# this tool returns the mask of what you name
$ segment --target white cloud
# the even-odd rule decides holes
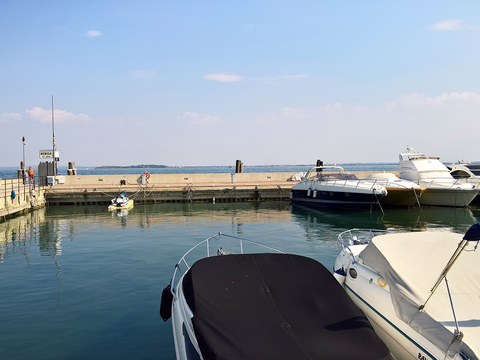
[[[232,74],[209,74],[204,77],[205,79],[220,82],[235,82],[242,81],[246,78]]]
[[[85,36],[88,37],[97,37],[102,35],[102,33],[96,30],[90,30],[86,32]]]
[[[18,113],[2,113],[4,114],[0,114],[0,124],[5,124],[17,121],[22,120],[22,115]]]
[[[221,117],[216,116],[212,116],[207,114],[200,114],[193,112],[185,112],[180,116],[176,118],[179,119],[185,119],[193,123],[207,124],[210,123],[218,123],[222,121]]]
[[[307,77],[307,75],[303,74],[290,75],[280,76],[258,77],[254,77],[248,78],[232,74],[208,74],[203,78],[210,80],[221,82],[236,82],[240,81],[247,80],[261,81],[267,84],[271,84],[277,82],[278,80],[289,79],[297,79]]]
[[[130,80],[135,81],[144,81],[148,80],[157,79],[158,75],[156,71],[154,70],[135,70],[131,72],[130,72],[129,76]]]
[[[448,19],[450,20],[446,20],[438,22],[431,26],[430,29],[433,31],[444,31],[448,30],[450,31],[454,30],[471,29],[475,29],[475,28],[466,23],[461,20],[457,19]]]
[[[84,114],[80,114],[76,115],[72,113],[62,110],[54,109],[54,121],[57,123],[71,123],[77,121],[86,121],[91,120],[89,116]],[[26,114],[33,119],[40,122],[44,123],[52,121],[52,115],[51,110],[46,110],[40,107],[36,107],[30,110],[26,110]]]
[[[480,94],[470,92],[466,92],[460,93],[453,92],[450,94],[445,93],[435,97],[430,97],[425,94],[420,94],[414,93],[402,96],[400,100],[401,104],[406,107],[415,107],[428,105],[430,106],[441,107],[453,104],[455,105],[468,104],[473,104],[480,105]]]
[[[266,83],[266,84],[270,84],[274,83],[279,80],[288,79],[295,79],[304,78],[308,76],[304,74],[298,74],[296,75],[277,76],[271,77],[266,77],[250,78],[253,80],[262,81]]]
[[[281,114],[286,117],[298,118],[302,118],[306,116],[307,115],[307,111],[304,109],[288,107],[285,107],[281,109]]]

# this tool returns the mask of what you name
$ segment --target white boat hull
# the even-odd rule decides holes
[[[348,257],[343,250],[336,260],[335,265],[335,269],[341,268],[348,264],[348,269],[352,268],[356,270],[357,276],[354,280],[347,269],[343,285],[348,295],[354,302],[364,313],[374,328],[376,333],[387,346],[396,359],[434,359],[443,360],[444,356],[443,352],[415,331],[408,325],[399,319],[396,315],[392,304],[388,285],[383,280],[379,275],[370,269],[358,263],[351,265]],[[368,292],[364,290],[368,288]]]
[[[385,307],[384,304],[391,303],[389,292],[384,296],[379,296],[374,299],[365,299],[361,297],[351,288],[347,285],[344,285],[347,293],[354,302],[364,313],[374,328],[376,333],[387,346],[396,359],[444,359],[444,354],[437,348],[433,351],[434,345],[421,337],[406,324],[397,318],[392,307]]]
[[[434,188],[428,188],[424,191],[419,199],[421,205],[441,206],[460,207],[464,207],[468,206],[479,193],[479,189],[473,190],[456,189]]]
[[[390,287],[381,275],[363,263],[371,260],[367,259],[364,251],[367,246],[365,240],[356,234],[351,237],[350,244],[342,243],[344,247],[337,257],[334,265],[335,277],[343,286],[348,295],[364,313],[380,338],[387,346],[396,359],[432,359],[443,360],[447,358],[457,360],[478,359],[469,349],[467,357],[464,352],[464,347],[460,350],[457,343],[450,345],[449,349],[453,354],[448,358],[445,354],[445,348],[441,348],[438,344],[442,344],[438,337],[433,340],[427,337],[426,333],[419,332],[410,324],[401,319],[394,308]],[[472,329],[464,327],[465,336],[468,346],[476,342],[474,325],[470,325]],[[441,324],[446,332],[450,332],[453,340],[455,329],[453,321],[442,321]],[[441,332],[435,332],[439,337]],[[470,322],[466,319],[465,324]],[[426,332],[430,331],[425,327]],[[403,253],[408,253],[407,249]]]
[[[193,355],[199,356],[200,352],[191,321],[193,314],[186,304],[186,300],[182,291],[177,292],[178,297],[173,299],[172,306],[172,325],[176,356],[176,360],[185,360],[195,358]],[[177,287],[181,288],[183,279],[183,277]]]
[[[119,206],[115,204],[110,205],[108,208],[109,211],[122,210],[129,210],[133,208],[134,206],[134,201],[133,199],[129,199],[126,204]]]

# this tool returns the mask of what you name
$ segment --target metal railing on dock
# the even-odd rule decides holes
[[[9,179],[0,179],[0,219],[3,220],[8,216],[33,208],[45,205],[44,192],[44,185],[37,184],[38,178],[34,178],[31,183],[28,178],[11,178]]]

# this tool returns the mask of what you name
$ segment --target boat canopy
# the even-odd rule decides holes
[[[350,299],[341,286],[324,266],[315,260],[297,255],[267,253],[217,256],[205,258],[196,262],[185,275],[183,281],[183,292],[193,315],[192,322],[201,353],[205,360],[218,359],[240,360],[249,359],[297,359],[390,359],[389,350],[375,334],[370,324],[362,312]]]
[[[447,277],[454,308],[459,327],[464,336],[462,341],[454,341],[456,327],[447,287],[444,280],[432,294],[433,289],[449,263],[453,253],[458,253],[459,245],[462,241],[462,235],[449,232],[428,231],[424,232],[402,233],[376,236],[359,255],[359,261],[374,270],[385,279],[389,287],[392,300],[397,316],[445,352],[454,352],[460,349],[472,359],[476,359],[480,353],[480,290],[480,249],[476,249],[478,242],[465,236],[465,248],[455,263],[449,270]],[[424,303],[426,307],[419,310]]]

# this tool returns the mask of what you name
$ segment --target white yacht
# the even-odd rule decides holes
[[[302,180],[293,186],[291,190],[290,197],[292,203],[316,208],[327,207],[331,207],[353,209],[369,209],[378,204],[383,197],[387,195],[387,191],[382,185],[365,180],[361,180],[354,174],[344,172],[343,168],[336,166],[315,166],[310,169]]]
[[[334,275],[344,287],[346,292],[365,313],[381,339],[385,342],[396,359],[475,360],[480,358],[480,269],[478,265],[480,261],[480,249],[477,249],[480,238],[480,224],[475,224],[464,235],[448,232],[433,231],[402,233],[388,233],[378,230],[353,229],[338,235],[343,248],[334,264]]]
[[[448,169],[437,157],[427,157],[422,153],[415,151],[411,148],[407,148],[407,152],[399,154],[399,168],[398,166],[399,177],[416,183],[425,188],[424,192],[420,198],[420,204],[425,205],[464,207],[468,206],[480,191],[478,185],[467,183],[453,178]]]
[[[476,175],[470,168],[464,164],[453,164],[448,166],[450,173],[454,178],[459,180],[463,182],[470,183],[480,188],[480,176]],[[480,195],[478,195],[473,199],[472,204],[476,204],[480,203]]]
[[[480,176],[474,174],[470,169],[470,168],[463,164],[454,164],[447,166],[452,177],[458,180],[461,180],[466,182],[470,182],[474,184],[480,184]]]

